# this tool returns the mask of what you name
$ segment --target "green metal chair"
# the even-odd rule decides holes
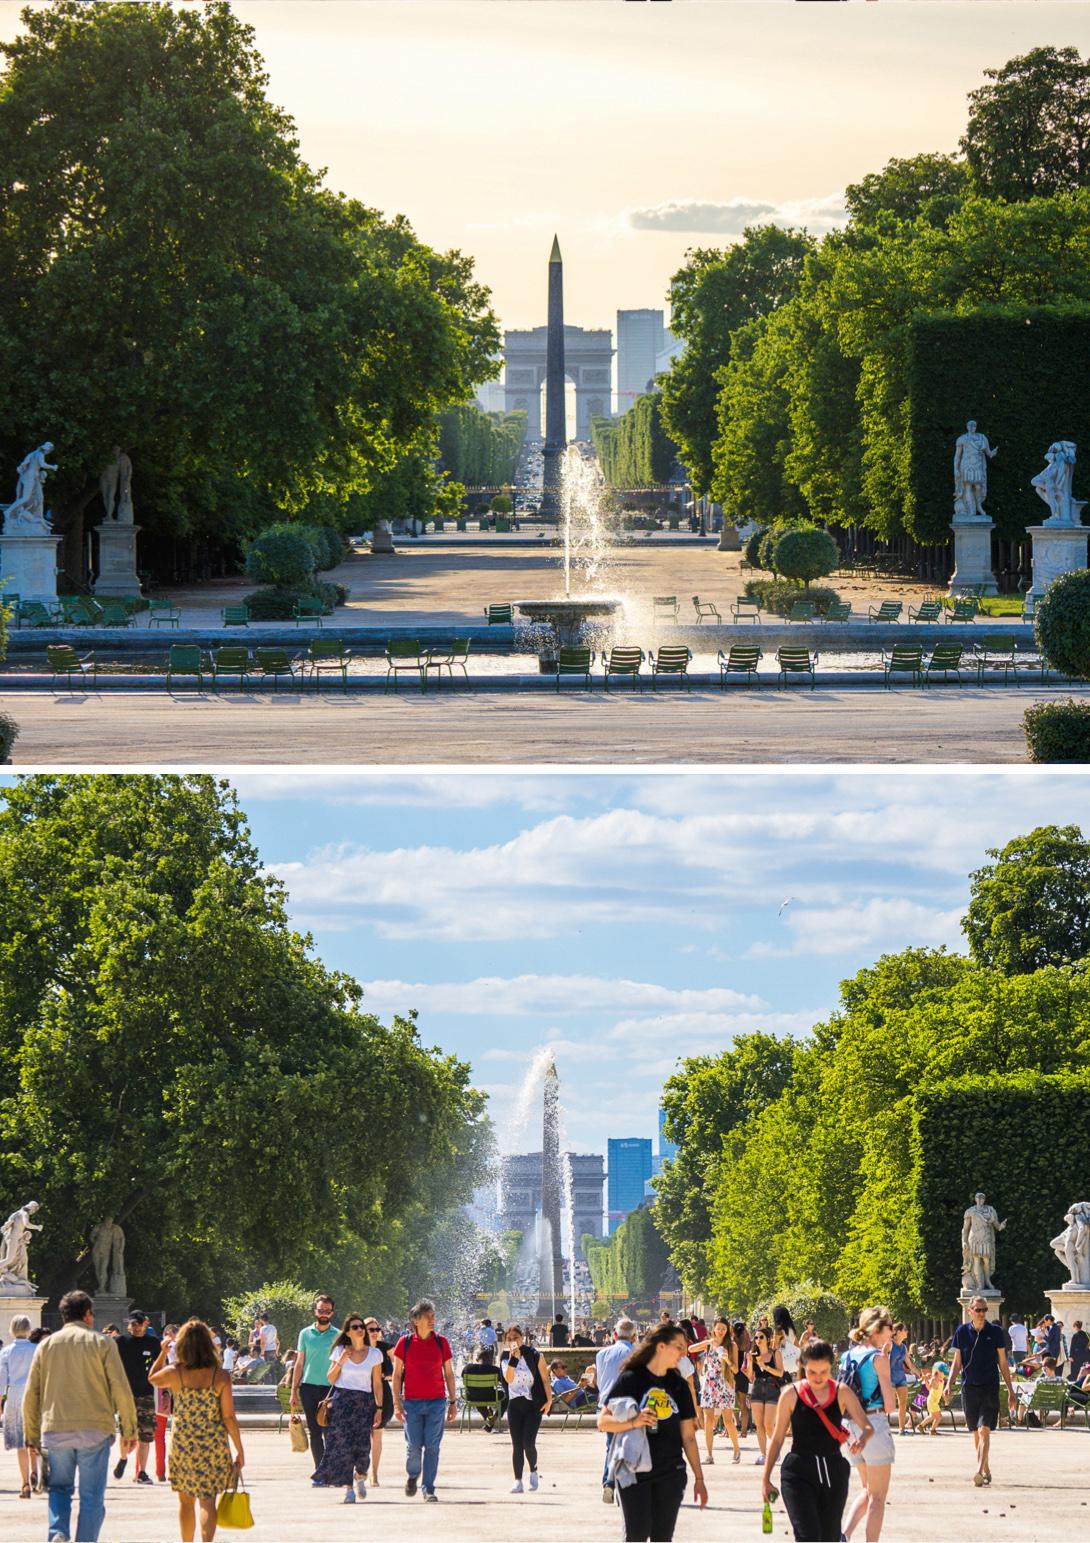
[[[94,626],[99,622],[102,612],[101,606],[88,597],[76,596],[65,596],[60,598],[60,606],[64,621],[67,625],[78,626]]]
[[[513,625],[513,608],[511,603],[505,604],[489,604],[484,607],[484,612],[489,626],[498,625]]]
[[[182,612],[169,599],[159,598],[149,600],[148,621],[149,629],[163,625],[174,628],[179,626]]]
[[[386,646],[385,656],[387,669],[384,692],[388,689],[391,678],[396,692],[399,673],[412,673],[416,675],[422,691],[427,690],[427,674],[428,652],[421,647],[420,639],[390,639]]]
[[[978,684],[982,684],[986,671],[1002,671],[1004,683],[1012,676],[1017,680],[1017,642],[1013,635],[993,634],[985,637],[982,642],[976,645],[975,656]]]
[[[733,644],[725,655],[721,649],[718,655],[721,689],[725,688],[726,677],[731,674],[740,674],[745,676],[747,686],[756,679],[758,662],[764,657],[759,645],[745,645]]]
[[[198,689],[203,689],[204,681],[204,659],[201,648],[195,645],[172,645],[169,651],[166,675],[167,691],[173,689],[173,676],[179,675],[196,677]]]
[[[326,673],[340,675],[343,690],[347,691],[347,677],[350,655],[342,641],[315,638],[310,640],[307,651],[301,661],[301,667],[314,681],[315,689],[319,691],[321,676]]]
[[[923,601],[917,608],[909,607],[908,618],[910,623],[934,624],[940,622],[942,618],[942,602],[937,600],[931,601]]]
[[[89,680],[93,687],[97,682],[97,665],[94,651],[80,657],[69,644],[47,645],[47,659],[51,673],[51,685],[54,689],[58,680],[63,674],[71,690],[73,677],[80,681]]]
[[[245,686],[247,676],[250,672],[250,661],[247,647],[225,646],[214,650],[211,655],[211,669],[213,690],[217,687],[221,677],[227,679],[237,677],[240,690]]]
[[[924,677],[925,685],[931,678],[932,674],[942,674],[944,681],[950,673],[956,675],[960,685],[961,681],[960,666],[964,648],[961,644],[936,644],[930,658],[924,663]]]
[[[733,621],[739,623],[745,620],[751,620],[759,624],[761,617],[762,603],[760,597],[743,595],[737,597],[731,604],[730,610]]]
[[[104,600],[99,603],[101,608],[100,625],[104,626],[128,628],[133,625],[133,617],[132,613],[122,600]]]
[[[922,662],[923,650],[922,646],[894,645],[890,651],[883,650],[882,661],[885,688],[889,689],[895,676],[909,676],[913,684],[922,684]]]
[[[786,617],[787,621],[793,623],[799,622],[808,623],[814,620],[816,607],[814,601],[797,600],[792,603]]]
[[[868,619],[873,622],[886,623],[899,622],[903,608],[903,603],[894,601],[882,601],[878,607],[871,606],[868,611]]]
[[[326,613],[326,608],[322,600],[316,596],[303,596],[296,599],[293,606],[293,619],[297,625],[302,621],[314,622],[320,629],[323,624],[323,617]]]
[[[675,675],[689,690],[688,667],[692,657],[691,651],[686,645],[661,646],[657,652],[649,655],[653,691],[657,689],[657,678],[661,675]]]
[[[445,668],[452,683],[453,669],[457,667],[462,669],[464,677],[468,683],[467,663],[472,639],[466,638],[452,639],[448,645],[439,645],[427,651],[425,663],[425,680],[431,670],[435,669],[437,682],[441,682],[442,672]]]
[[[665,620],[675,623],[678,619],[680,607],[676,596],[654,596],[653,601],[653,621]]]
[[[977,598],[958,598],[947,612],[945,618],[947,623],[972,623],[978,614],[979,604]]]
[[[278,689],[279,679],[285,675],[291,680],[295,679],[296,660],[286,649],[277,647],[261,647],[254,650],[254,668],[253,673],[263,679],[273,679],[274,689]]]
[[[610,676],[630,677],[633,681],[633,689],[642,689],[640,670],[645,658],[644,651],[637,646],[613,646],[603,658],[604,674],[604,687],[608,692]]]
[[[852,614],[852,606],[850,602],[837,600],[828,603],[822,615],[822,620],[829,622],[845,622],[851,620]]]
[[[592,686],[591,668],[595,658],[594,650],[583,646],[566,646],[559,649],[555,665],[556,689],[559,694],[561,677],[566,676],[581,676],[588,688]]]
[[[248,626],[250,619],[248,606],[244,604],[230,604],[222,607],[221,614],[222,624],[225,628],[231,626]]]
[[[700,600],[699,596],[693,595],[692,600],[696,614],[696,620],[698,624],[714,619],[717,624],[722,623],[722,618],[717,608],[713,602]]]
[[[788,676],[800,675],[809,676],[811,689],[814,690],[818,653],[807,648],[794,648],[782,647],[777,650],[777,659],[779,666],[779,685],[786,688]]]
[[[36,601],[21,601],[18,608],[17,621],[19,629],[24,626],[35,627],[48,627],[54,625],[54,618],[50,610],[44,603]]]

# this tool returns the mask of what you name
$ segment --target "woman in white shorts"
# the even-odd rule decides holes
[[[865,1308],[850,1336],[852,1343],[841,1363],[841,1381],[856,1381],[858,1394],[874,1433],[861,1452],[854,1455],[848,1450],[848,1461],[859,1474],[863,1488],[849,1512],[844,1525],[844,1537],[850,1540],[860,1521],[864,1522],[866,1543],[875,1543],[880,1538],[895,1451],[889,1416],[897,1411],[897,1401],[890,1374],[889,1348],[893,1335],[893,1323],[889,1310],[883,1306]],[[856,1427],[852,1434],[858,1437],[861,1433]]]

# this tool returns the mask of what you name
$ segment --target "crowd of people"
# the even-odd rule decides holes
[[[783,1306],[752,1321],[723,1314],[709,1325],[693,1316],[676,1321],[665,1311],[654,1325],[623,1316],[609,1329],[597,1322],[498,1323],[484,1317],[462,1336],[459,1374],[450,1338],[437,1329],[435,1304],[421,1298],[403,1326],[353,1311],[338,1323],[333,1298],[320,1292],[312,1303],[313,1318],[281,1361],[279,1332],[266,1314],[258,1314],[244,1345],[195,1317],[155,1333],[145,1312],[131,1311],[124,1334],[113,1324],[97,1332],[91,1297],[77,1290],[61,1298],[59,1330],[32,1330],[28,1317],[12,1318],[10,1343],[0,1348],[4,1446],[17,1454],[22,1499],[46,1489],[48,1539],[94,1543],[104,1522],[107,1475],[121,1481],[132,1457],[134,1485],[153,1485],[147,1462],[154,1451],[156,1478],[177,1494],[180,1539],[214,1538],[218,1496],[239,1483],[245,1459],[232,1388],[256,1366],[280,1373],[295,1446],[312,1457],[311,1486],[342,1491],[343,1504],[357,1504],[378,1483],[384,1430],[396,1418],[405,1440],[404,1493],[436,1504],[442,1437],[462,1407],[477,1411],[489,1431],[506,1422],[515,1496],[539,1489],[538,1433],[549,1414],[567,1407],[595,1420],[604,1438],[601,1499],[620,1508],[624,1539],[670,1543],[691,1475],[695,1505],[708,1504],[704,1467],[715,1465],[715,1438],[721,1424],[735,1465],[752,1430],[762,1500],[769,1505],[781,1494],[797,1540],[880,1539],[899,1437],[935,1433],[955,1391],[974,1442],[974,1484],[992,1483],[990,1439],[1000,1420],[1002,1384],[1015,1421],[1033,1420],[1034,1388],[1062,1383],[1077,1402],[1090,1396],[1090,1341],[1078,1322],[1067,1336],[1056,1320],[989,1322],[985,1298],[973,1298],[966,1321],[945,1342],[909,1343],[909,1330],[880,1305],[863,1310],[845,1345],[832,1345],[809,1320],[797,1327]],[[72,1508],[78,1482],[79,1508],[73,1535]],[[860,1484],[849,1500],[853,1468]]]

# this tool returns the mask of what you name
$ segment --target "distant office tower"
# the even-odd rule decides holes
[[[661,1167],[661,1161],[672,1160],[676,1158],[678,1149],[676,1144],[668,1139],[665,1134],[665,1110],[660,1106],[658,1113],[658,1155]]]
[[[644,1186],[652,1173],[652,1142],[650,1138],[610,1138],[607,1143],[607,1202],[608,1230],[611,1235],[628,1215],[642,1204],[644,1197]]]
[[[665,334],[663,311],[651,309],[617,311],[617,413],[623,413],[632,407],[638,397],[646,392],[656,373],[656,356],[663,351]]]

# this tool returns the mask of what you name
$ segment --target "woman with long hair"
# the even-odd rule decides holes
[[[740,1446],[735,1420],[735,1385],[738,1365],[737,1354],[730,1322],[719,1316],[714,1322],[710,1337],[689,1346],[689,1356],[702,1355],[700,1405],[704,1428],[707,1464],[714,1464],[713,1445],[716,1426],[721,1416],[733,1448],[733,1463],[740,1462]]]
[[[216,1497],[229,1486],[235,1472],[242,1470],[244,1456],[229,1374],[223,1371],[210,1329],[200,1320],[193,1317],[182,1326],[172,1346],[164,1341],[147,1378],[154,1388],[167,1390],[172,1396],[173,1433],[169,1456],[169,1477],[172,1488],[178,1496],[180,1538],[187,1543],[195,1538],[197,1505],[200,1511],[200,1532],[203,1543],[214,1538],[217,1524]],[[232,1464],[228,1438],[236,1450]],[[172,1366],[166,1363],[172,1347],[174,1359]]]
[[[748,1352],[751,1346],[751,1337],[744,1321],[740,1319],[733,1322],[732,1331],[737,1369],[735,1383],[736,1399],[740,1439],[745,1440],[750,1424],[749,1382],[746,1370]]]
[[[382,1449],[383,1431],[393,1417],[393,1403],[392,1386],[393,1364],[389,1354],[389,1347],[381,1338],[381,1326],[376,1318],[370,1317],[366,1321],[367,1342],[370,1347],[379,1350],[382,1356],[381,1376],[382,1380],[381,1422],[372,1429],[371,1463],[368,1481],[374,1487],[379,1487],[379,1467]]]
[[[370,1468],[373,1432],[382,1422],[382,1352],[370,1345],[365,1319],[360,1313],[349,1313],[331,1350],[326,1378],[332,1389],[323,1456],[312,1481],[316,1486],[344,1487],[343,1503],[352,1504],[366,1497],[366,1476]]]
[[[520,1326],[510,1325],[505,1332],[500,1360],[500,1373],[507,1386],[508,1400],[506,1414],[511,1441],[514,1478],[511,1493],[524,1493],[523,1477],[525,1466],[529,1465],[529,1489],[537,1490],[539,1483],[536,1442],[542,1419],[551,1410],[553,1395],[549,1370],[539,1351],[526,1342]]]
[[[774,1347],[770,1328],[759,1326],[754,1332],[752,1343],[746,1358],[746,1373],[749,1384],[749,1402],[760,1450],[755,1462],[760,1463],[764,1461],[769,1437],[774,1427],[776,1406],[785,1380],[782,1353]]]
[[[793,1320],[789,1310],[783,1305],[773,1308],[773,1345],[780,1352],[785,1372],[788,1380],[793,1380],[798,1369],[800,1356],[798,1338]]]
[[[15,1314],[10,1321],[12,1340],[0,1350],[0,1403],[3,1407],[3,1433],[5,1450],[15,1450],[20,1474],[20,1499],[30,1499],[32,1491],[38,1484],[38,1453],[30,1452],[25,1443],[22,1413],[22,1403],[31,1364],[36,1348],[30,1341],[31,1321],[27,1315]]]
[[[842,1361],[842,1380],[858,1383],[861,1404],[875,1432],[863,1450],[854,1454],[849,1448],[848,1461],[858,1471],[863,1489],[851,1508],[844,1526],[844,1534],[849,1540],[861,1520],[865,1519],[865,1537],[868,1543],[877,1543],[881,1533],[895,1450],[888,1417],[896,1411],[896,1397],[891,1378],[889,1350],[893,1335],[893,1321],[886,1306],[875,1306],[862,1310],[857,1327],[850,1333],[851,1344]],[[857,1433],[857,1426],[852,1424],[853,1434]]]
[[[829,1343],[812,1338],[801,1352],[800,1381],[783,1389],[777,1405],[775,1426],[770,1436],[762,1476],[762,1499],[771,1501],[773,1471],[789,1427],[793,1444],[781,1467],[780,1486],[796,1540],[811,1543],[834,1543],[842,1537],[841,1526],[850,1480],[850,1468],[843,1455],[844,1448],[858,1456],[874,1431],[855,1392],[832,1379],[833,1351]],[[853,1437],[844,1420],[854,1421],[858,1434]]]
[[[695,1410],[689,1388],[677,1369],[688,1343],[680,1327],[669,1323],[653,1329],[625,1361],[598,1416],[598,1429],[612,1438],[609,1463],[615,1490],[623,1511],[625,1543],[671,1543],[678,1513],[686,1490],[686,1459],[694,1475],[694,1498],[702,1509],[708,1504],[695,1433]],[[630,1432],[643,1433],[650,1469],[638,1471],[643,1444],[627,1439]],[[616,1480],[621,1469],[626,1467],[633,1482],[622,1484]]]

